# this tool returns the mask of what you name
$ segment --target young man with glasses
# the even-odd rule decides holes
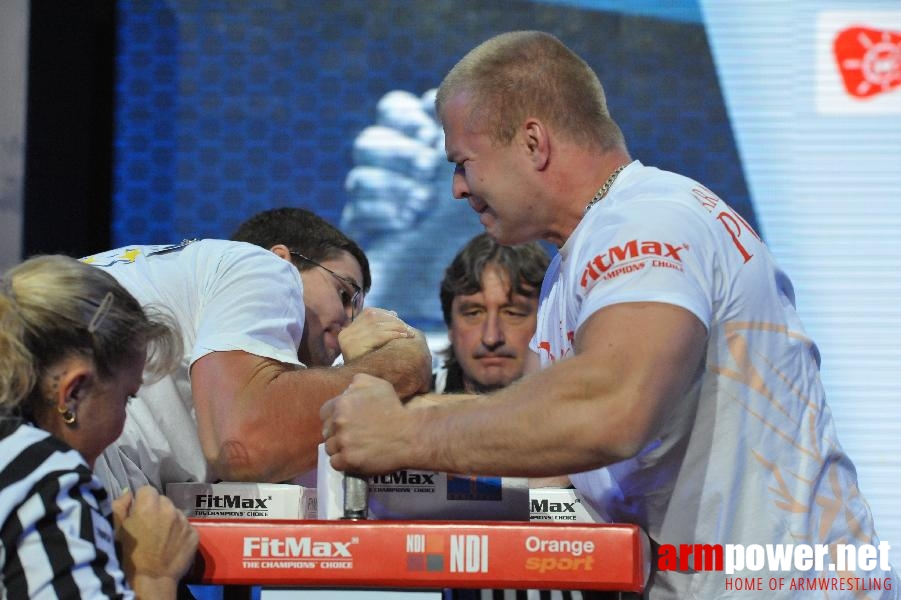
[[[170,313],[180,327],[185,347],[180,370],[158,382],[146,382],[128,406],[128,418],[122,435],[97,461],[96,470],[113,496],[147,482],[163,492],[167,483],[215,480],[273,482],[289,480],[315,467],[321,434],[318,411],[321,404],[345,388],[355,373],[377,374],[393,382],[401,396],[428,390],[431,358],[423,336],[387,310],[362,307],[371,282],[368,260],[357,244],[318,216],[303,209],[283,208],[259,212],[240,226],[230,240],[201,240],[166,246],[130,246],[88,257],[84,261],[107,270],[145,305],[155,305]],[[344,364],[333,367],[340,354]]]

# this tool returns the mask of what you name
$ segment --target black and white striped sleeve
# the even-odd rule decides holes
[[[2,561],[1,597],[15,598],[134,598],[126,584],[117,558],[106,492],[77,453],[57,440],[30,426],[24,425],[0,440],[0,514],[2,521],[0,532],[0,557]]]

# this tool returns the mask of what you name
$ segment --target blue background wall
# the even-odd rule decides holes
[[[491,35],[511,29],[544,29],[558,36],[596,68],[606,88],[611,111],[622,126],[634,156],[646,163],[695,177],[729,201],[751,222],[755,221],[703,25],[685,18],[697,13],[685,11],[675,19],[607,11],[565,4],[530,2],[340,0],[323,3],[256,0],[248,2],[121,2],[119,12],[113,229],[114,245],[180,240],[185,237],[227,237],[241,221],[259,210],[285,205],[309,207],[339,226],[344,205],[351,201],[344,180],[354,164],[353,141],[364,128],[375,122],[376,104],[387,91],[404,90],[419,95],[437,85],[445,72],[468,50]],[[422,211],[407,234],[369,234],[353,223],[345,228],[372,253],[377,278],[369,301],[391,307],[419,328],[442,329],[437,293],[441,272],[453,255],[480,227],[463,202]],[[450,175],[438,182],[450,201]]]

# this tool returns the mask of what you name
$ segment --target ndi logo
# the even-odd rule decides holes
[[[448,536],[450,543],[446,544],[446,536],[442,534],[406,534],[407,571],[420,571],[443,572],[445,568],[445,549],[449,548],[448,564],[450,573],[487,573],[489,564],[489,541],[487,535],[458,534]]]
[[[450,542],[450,572],[473,573],[488,573],[488,535],[452,535]]]
[[[407,570],[414,571],[444,572],[444,559],[445,543],[445,535],[427,534],[406,534]]]

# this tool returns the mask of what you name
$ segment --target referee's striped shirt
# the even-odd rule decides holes
[[[35,598],[134,598],[133,592],[127,587],[115,551],[110,504],[106,493],[79,453],[46,432],[16,418],[0,418],[0,564],[2,571],[0,599]]]

